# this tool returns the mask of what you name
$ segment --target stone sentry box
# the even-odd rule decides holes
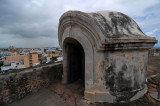
[[[61,16],[59,23],[58,35],[59,43],[63,51],[63,83],[71,83],[79,79],[83,80],[85,88],[84,95],[86,99],[92,102],[107,102],[112,103],[123,102],[127,102],[135,100],[139,98],[144,95],[147,91],[146,80],[147,67],[148,59],[148,50],[152,48],[157,41],[156,39],[148,36],[143,33],[135,21],[126,15],[122,13],[113,11],[103,11],[88,13],[77,11],[68,11]]]

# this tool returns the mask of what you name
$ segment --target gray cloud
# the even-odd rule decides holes
[[[156,6],[159,1],[157,0],[136,0],[132,1],[124,0],[96,0],[98,1],[90,0],[56,0],[58,1],[52,0],[1,0],[0,7],[0,47],[7,47],[11,45],[13,45],[19,47],[32,47],[53,46],[57,46],[58,44],[58,37],[57,32],[58,28],[58,24],[60,16],[65,12],[69,10],[78,10],[86,12],[98,11],[103,10],[112,10],[117,11],[117,10],[126,14],[135,19],[146,32],[151,32],[149,24],[151,25],[154,31],[156,26],[160,26],[156,23],[159,20],[159,11],[152,7]],[[149,17],[152,14],[156,14],[156,18]],[[143,21],[142,19],[141,21],[139,17],[144,17]],[[156,12],[154,13],[150,13],[152,12],[151,8],[152,9]],[[154,22],[155,24],[150,24]],[[154,21],[155,18],[157,21]]]
[[[0,27],[4,29],[2,33],[5,33],[14,34],[14,37],[34,38],[36,37],[43,36],[47,37],[56,36],[57,33],[54,33],[58,30],[54,27],[57,27],[57,24],[54,24],[54,22],[55,18],[51,16],[49,17],[46,13],[45,15],[45,11],[40,11],[39,9],[40,7],[35,6],[38,4],[34,4],[31,2],[26,2],[26,0],[17,0],[18,3],[12,2],[14,1],[8,0],[11,2],[7,2],[5,1],[0,4],[0,9],[4,15],[0,16]],[[21,1],[20,3],[18,2]]]

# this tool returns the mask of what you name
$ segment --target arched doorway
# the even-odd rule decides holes
[[[85,79],[85,56],[83,48],[81,44],[76,40],[72,38],[68,38],[65,43],[65,47],[67,59],[66,62],[67,60],[67,81],[68,85],[70,83],[72,83],[78,80],[82,80],[81,81],[83,84],[84,86],[85,84],[84,85]]]

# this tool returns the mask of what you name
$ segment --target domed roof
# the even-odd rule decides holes
[[[137,37],[135,38],[142,38],[147,37],[141,30],[140,28],[135,21],[128,16],[122,13],[113,11],[101,11],[94,13],[90,13],[88,14],[92,17],[98,22],[99,26],[101,26],[103,34],[107,37],[116,38],[129,38],[127,37],[131,38],[133,37],[133,38]]]
[[[145,35],[135,21],[128,16],[122,13],[114,11],[110,11],[104,10],[106,11],[100,11],[96,12],[86,13],[79,11],[69,11],[63,14],[60,19],[61,20],[66,17],[71,17],[69,18],[76,17],[77,17],[83,20],[87,19],[86,18],[84,19],[82,18],[87,17],[89,19],[90,19],[90,23],[93,25],[94,24],[96,23],[97,26],[99,26],[103,34],[106,38],[111,38],[128,39],[133,39],[131,38],[138,39],[152,39],[154,38]],[[93,22],[93,21],[97,21],[94,23]],[[89,21],[89,20],[87,20],[85,21]]]
[[[122,13],[114,11],[102,11],[87,13],[79,11],[67,11],[69,12],[65,12],[61,17],[59,21],[59,27],[58,32],[59,42],[63,41],[62,40],[63,32],[64,32],[66,27],[69,26],[72,28],[72,26],[77,25],[81,28],[83,33],[83,29],[89,33],[88,38],[91,38],[94,45],[95,42],[97,48],[104,48],[106,44],[122,44],[127,43],[127,44],[135,42],[139,43],[139,46],[141,46],[145,43],[148,45],[157,43],[157,40],[153,37],[148,36],[144,34],[138,25],[133,19],[126,15]]]

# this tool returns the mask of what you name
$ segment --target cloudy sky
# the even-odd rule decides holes
[[[122,12],[126,14],[135,20],[141,28],[144,33],[150,36],[155,37],[160,41],[160,0],[0,0],[0,48],[3,47],[8,47],[11,45],[18,47],[45,47],[58,46],[58,24],[60,16],[65,12],[69,10],[79,10],[85,12],[90,12],[104,10],[112,10]],[[156,46],[160,46],[159,42]]]

